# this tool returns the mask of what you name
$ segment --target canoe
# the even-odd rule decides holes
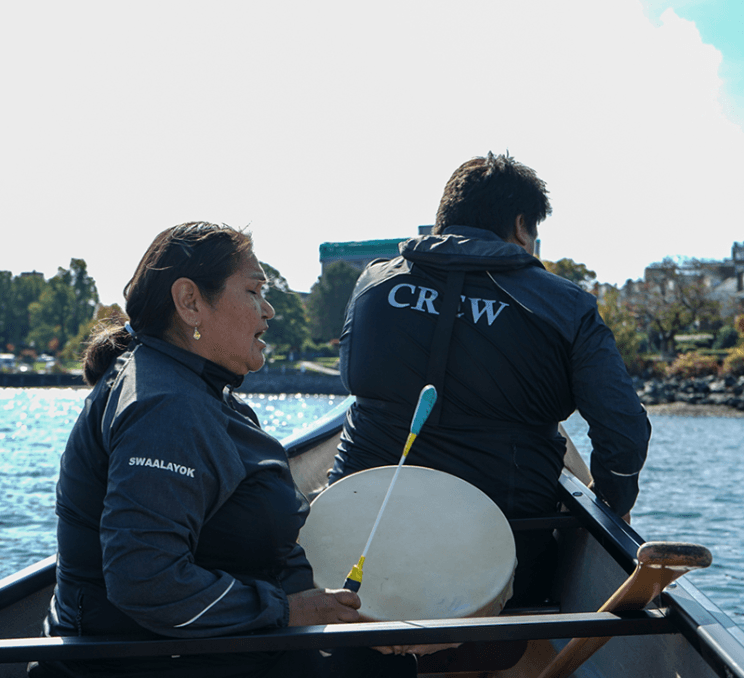
[[[580,678],[626,678],[637,676],[660,678],[744,678],[744,631],[683,576],[668,586],[642,610],[597,612],[638,565],[638,550],[645,542],[635,530],[616,517],[582,482],[582,472],[574,466],[574,472],[564,468],[559,489],[564,511],[557,515],[511,521],[513,531],[551,528],[557,530],[560,546],[559,574],[551,603],[543,608],[505,611],[498,617],[377,622],[284,629],[241,636],[189,640],[165,638],[138,640],[123,638],[39,638],[40,624],[53,589],[55,560],[53,556],[0,581],[0,678],[25,676],[25,663],[31,660],[170,655],[266,650],[467,642],[468,647],[489,648],[491,643],[529,641],[527,653],[517,665],[488,675],[515,678],[537,676],[544,663],[571,638],[602,637],[612,638],[572,674]],[[297,485],[311,498],[325,486],[347,408],[353,399],[348,399],[312,426],[283,440]],[[422,659],[419,675],[458,675],[438,659],[442,653]],[[461,660],[458,670],[489,671],[488,652],[477,652]]]

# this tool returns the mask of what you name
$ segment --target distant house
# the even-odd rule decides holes
[[[703,261],[702,266],[707,283],[710,289],[709,297],[722,303],[724,316],[737,314],[744,311],[744,243],[733,242],[731,257],[720,261]]]
[[[741,313],[744,308],[744,243],[733,242],[731,258],[720,260],[706,260],[687,265],[683,264],[681,268],[681,273],[702,274],[711,299],[721,302],[723,315],[727,316]],[[653,264],[645,269],[644,278],[646,282],[653,281],[663,275],[663,267],[658,264]],[[625,297],[632,296],[634,283],[627,281]]]

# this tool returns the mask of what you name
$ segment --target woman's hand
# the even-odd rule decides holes
[[[310,589],[288,596],[290,611],[289,626],[319,625],[360,621],[357,610],[361,607],[361,602],[357,593],[344,589],[335,590],[323,589]]]
[[[398,655],[409,654],[413,654],[420,656],[431,654],[448,649],[453,649],[458,647],[463,643],[452,643],[448,644],[429,644],[398,646],[385,646],[372,648],[383,654],[394,654]]]

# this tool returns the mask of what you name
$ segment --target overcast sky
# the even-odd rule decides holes
[[[744,3],[739,0],[519,0],[274,2],[169,0],[0,2],[0,65],[2,101],[0,135],[0,271],[41,270],[48,278],[74,257],[85,259],[104,303],[122,302],[121,289],[158,231],[186,220],[210,220],[253,229],[258,257],[276,267],[295,289],[307,292],[320,274],[319,245],[324,242],[413,236],[420,224],[432,224],[443,187],[455,167],[474,156],[507,151],[532,168],[548,183],[555,213],[541,226],[542,256],[553,261],[568,256],[596,271],[600,282],[619,283],[642,276],[645,266],[668,255],[725,259],[734,241],[744,241],[744,39]]]

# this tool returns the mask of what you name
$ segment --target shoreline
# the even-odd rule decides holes
[[[710,417],[744,418],[744,411],[725,405],[703,404],[693,404],[682,402],[673,402],[650,405],[644,405],[650,415],[673,416]]]
[[[242,384],[236,391],[242,393],[264,393],[269,394],[292,393],[302,393],[312,395],[335,395],[344,396],[348,395],[339,375],[329,370],[323,372],[314,370],[274,369],[263,368],[257,372],[246,375]],[[0,373],[0,388],[78,387],[87,388],[80,373],[58,373],[48,374],[32,372],[22,373]]]
[[[310,395],[330,395],[347,396],[348,394],[337,374],[315,372],[308,370],[303,373],[295,370],[262,370],[248,376],[237,391],[244,393],[265,393],[269,394],[292,393],[304,393]],[[638,392],[649,415],[673,416],[744,418],[744,409],[721,403],[687,402],[680,400],[652,403],[644,401],[643,392]],[[80,375],[66,374],[40,374],[30,373],[9,375],[0,373],[0,387],[86,387]]]

